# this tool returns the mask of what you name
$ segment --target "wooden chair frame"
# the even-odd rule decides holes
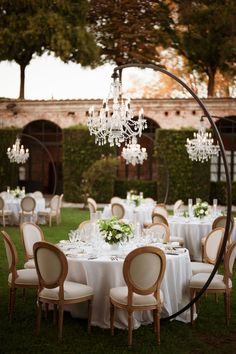
[[[16,283],[16,281],[18,277],[17,269],[18,259],[16,248],[9,235],[3,230],[2,229],[1,233],[3,237],[4,241],[7,245],[10,252],[9,256],[8,253],[7,248],[6,251],[8,260],[9,262],[9,257],[11,257],[11,261],[9,265],[9,274],[11,273],[12,277],[10,282],[8,279],[9,294],[8,311],[10,320],[12,320],[15,306],[15,301],[16,289],[19,288],[24,288],[22,289],[31,288],[38,288],[38,282],[37,275],[35,272],[35,283],[37,280],[37,283],[33,284],[25,283]],[[29,271],[25,269],[24,269],[24,271]]]
[[[62,338],[63,321],[64,313],[64,305],[73,304],[88,301],[88,332],[91,333],[91,323],[92,305],[93,295],[83,296],[83,297],[67,300],[64,297],[64,284],[68,271],[68,264],[67,259],[64,253],[55,245],[45,241],[39,241],[34,244],[34,254],[36,269],[38,275],[39,281],[39,288],[37,302],[37,334],[39,334],[41,324],[42,308],[43,303],[47,305],[52,303],[54,306],[54,321],[56,317],[55,315],[58,311],[58,339],[61,340]],[[55,281],[51,282],[45,280],[42,274],[38,261],[38,252],[42,249],[46,249],[54,253],[57,257],[59,261],[61,268],[60,273]],[[59,299],[54,299],[42,297],[40,296],[40,292],[45,288],[50,289],[57,288],[55,287],[59,287]]]
[[[155,228],[155,226],[161,226],[165,231],[165,235],[163,239],[163,243],[171,242],[170,241],[170,231],[169,226],[164,223],[159,222],[151,224],[146,228],[149,229]]]
[[[44,235],[42,230],[39,226],[34,223],[30,222],[25,222],[21,224],[20,225],[20,229],[21,239],[23,246],[24,252],[24,256],[25,262],[26,262],[33,258],[33,247],[32,250],[32,254],[30,254],[28,253],[25,241],[25,237],[24,230],[28,225],[30,225],[39,231],[40,236],[40,240],[36,240],[39,241],[43,241],[44,239]]]
[[[90,213],[96,213],[97,209],[97,204],[95,200],[93,198],[89,197],[87,198],[87,202]]]
[[[230,287],[229,286],[229,282],[232,278],[233,272],[233,265],[235,260],[236,250],[236,240],[229,245],[224,257],[224,272],[223,281],[225,285],[225,288],[215,289],[211,289],[207,288],[205,292],[206,293],[220,294],[220,293],[224,294],[224,301],[225,321],[227,326],[229,325],[230,315],[231,317],[230,308],[230,297],[232,288]],[[196,296],[197,292],[201,290],[202,289],[194,288],[190,288],[190,296],[191,300]],[[193,325],[193,305],[192,304],[191,309],[191,322]]]
[[[112,215],[115,216],[117,216],[117,217],[119,220],[124,218],[125,213],[125,209],[123,205],[119,203],[113,203],[111,206]],[[116,209],[117,207],[120,211],[120,216],[118,217],[116,214],[115,208]]]
[[[134,311],[153,310],[154,320],[154,330],[156,334],[158,344],[160,344],[160,316],[161,306],[160,289],[161,283],[163,279],[166,267],[166,257],[163,251],[156,247],[149,246],[145,246],[136,249],[130,252],[126,257],[124,261],[123,268],[123,274],[128,290],[128,295],[127,304],[123,304],[114,300],[110,296],[110,322],[111,332],[114,336],[114,321],[115,307],[127,310],[128,316],[128,345],[131,346],[132,344],[132,336],[133,320],[132,315]],[[160,271],[156,280],[149,288],[141,288],[136,285],[134,281],[130,272],[131,265],[133,260],[138,256],[147,253],[153,254],[159,257],[161,265],[160,267]],[[133,305],[133,293],[136,293],[140,295],[145,295],[154,294],[157,301],[155,305],[149,305],[137,306]]]
[[[3,197],[1,195],[0,198],[0,217],[2,217],[2,223],[4,228],[6,224],[5,220],[5,216],[6,217],[10,218],[12,215],[13,214],[11,210],[6,210],[5,207],[5,201]]]
[[[225,229],[221,227],[219,227],[210,231],[206,237],[206,238],[203,250],[203,262],[206,263],[215,264],[220,251],[223,240],[224,233]],[[222,237],[221,235],[221,240],[218,247],[217,252],[214,259],[212,257],[211,259],[209,255],[207,252],[207,244],[212,237],[214,237],[215,232],[216,232],[220,231],[221,229]]]
[[[169,224],[167,218],[161,214],[154,212],[152,214],[152,221],[153,223],[160,222],[158,223],[163,223],[168,226],[169,226]]]
[[[24,216],[32,216],[32,219],[36,214],[34,213],[36,206],[36,201],[32,196],[28,195],[21,200],[20,206],[21,204],[20,219],[20,223],[24,220]],[[32,203],[31,207],[27,208],[26,209],[24,205],[26,201],[30,201]]]

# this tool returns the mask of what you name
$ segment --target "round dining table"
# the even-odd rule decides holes
[[[170,231],[171,236],[183,237],[185,246],[189,251],[191,260],[196,261],[202,261],[201,240],[202,238],[206,237],[208,233],[212,230],[212,224],[214,220],[214,217],[205,217],[201,219],[196,217],[188,218],[181,216],[169,216],[168,220]],[[235,224],[231,236],[231,241],[236,240],[236,226]]]
[[[110,328],[110,313],[109,294],[110,288],[120,286],[125,286],[122,269],[125,256],[133,246],[129,249],[120,249],[117,251],[110,250],[108,245],[102,248],[102,253],[98,253],[98,249],[94,249],[84,253],[79,249],[74,248],[70,243],[60,243],[59,245],[63,250],[67,256],[68,262],[68,271],[67,280],[78,282],[91,286],[94,290],[94,296],[92,316],[92,325],[106,328]],[[175,313],[184,307],[189,301],[189,293],[188,286],[191,275],[191,269],[189,253],[187,249],[181,249],[171,250],[170,252],[166,251],[166,269],[163,281],[161,287],[164,297],[164,301],[161,315],[162,319]],[[147,324],[153,322],[152,311],[134,312],[134,328],[138,328],[142,324]],[[127,313],[123,310],[117,308],[115,318],[115,326],[119,328],[127,328]],[[83,317],[84,308],[79,304],[69,305],[67,309],[73,317]],[[188,310],[174,318],[180,321],[186,322],[190,322],[190,311]],[[164,246],[157,243],[156,246]]]

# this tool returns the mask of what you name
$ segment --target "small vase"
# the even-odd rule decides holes
[[[115,251],[119,249],[119,243],[112,243],[114,244],[110,244],[110,250]]]

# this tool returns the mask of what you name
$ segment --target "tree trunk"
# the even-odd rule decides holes
[[[26,65],[24,64],[20,64],[20,92],[19,99],[24,99],[25,97],[24,98],[25,82],[25,71]]]
[[[216,70],[212,69],[213,68],[208,68],[208,74],[207,72],[208,77],[208,81],[207,94],[208,97],[214,97],[215,91],[215,78]]]

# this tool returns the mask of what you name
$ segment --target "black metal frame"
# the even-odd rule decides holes
[[[208,119],[219,144],[224,164],[226,177],[227,191],[227,216],[224,237],[221,249],[218,258],[214,267],[207,281],[203,287],[198,293],[195,298],[190,301],[187,305],[180,310],[174,314],[161,320],[170,320],[176,317],[180,314],[184,312],[192,306],[202,295],[208,287],[216,273],[218,269],[224,254],[227,242],[227,236],[229,232],[230,224],[232,201],[232,192],[231,181],[228,167],[223,143],[219,132],[212,118],[212,117],[203,103],[195,93],[184,82],[175,75],[164,69],[157,66],[153,64],[128,64],[115,67],[112,76],[111,76],[115,81],[118,77],[121,83],[122,77],[122,70],[126,68],[131,68],[133,67],[145,69],[151,69],[162,73],[168,76],[179,83],[179,84],[185,88],[196,101],[202,109],[205,115]]]

